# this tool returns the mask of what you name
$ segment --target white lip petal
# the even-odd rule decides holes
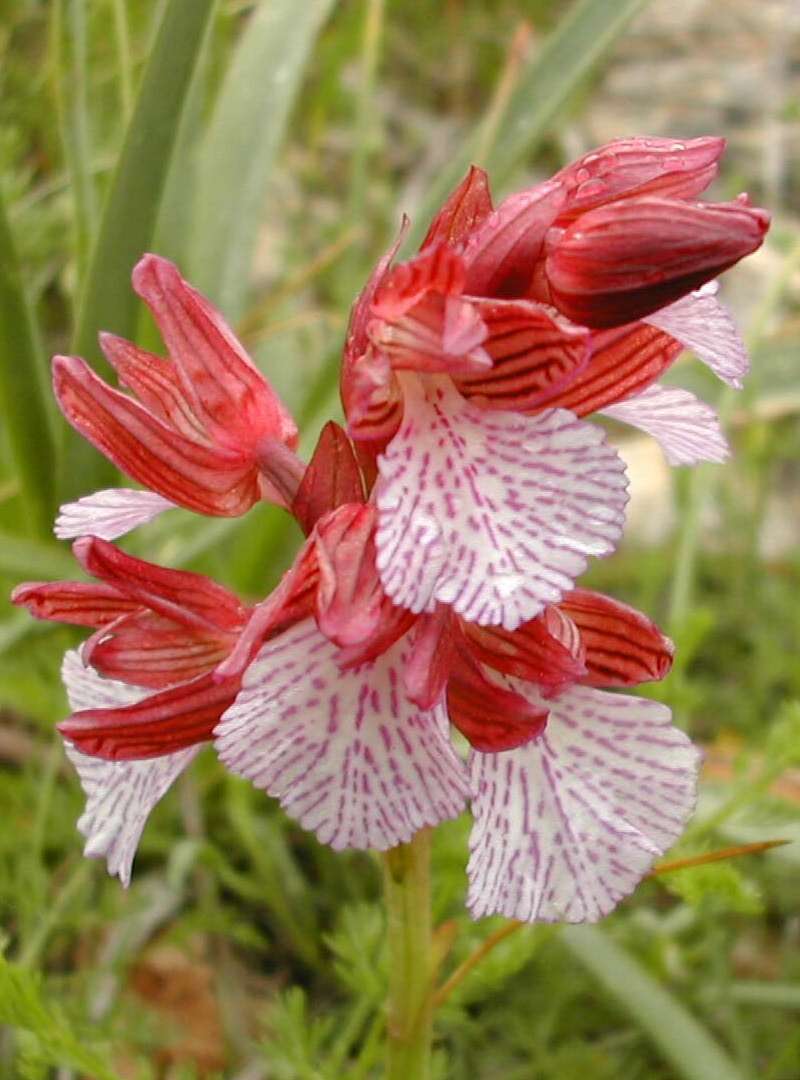
[[[475,918],[498,913],[522,921],[593,922],[605,916],[634,888],[655,860],[678,839],[695,804],[700,754],[685,735],[670,723],[670,710],[654,701],[577,686],[546,702],[551,715],[541,736],[518,749],[496,755],[474,752],[471,759],[474,825],[470,845],[468,905]],[[533,685],[511,678],[507,683],[534,703],[542,701]]]
[[[118,877],[124,886],[129,886],[133,861],[144,826],[151,811],[184,769],[189,765],[202,747],[196,746],[159,758],[142,761],[112,762],[88,756],[65,741],[66,753],[77,772],[87,800],[85,809],[76,826],[86,839],[85,856],[104,858],[110,874]],[[64,657],[62,676],[72,709],[105,708],[131,704],[146,696],[151,691],[103,678],[91,669],[84,666],[77,651],[71,650]]]
[[[280,801],[287,813],[332,848],[387,849],[410,839],[421,828],[458,815],[464,809],[467,792],[467,769],[450,745],[446,713],[441,705],[425,712],[406,699],[402,684],[402,671],[409,645],[401,641],[373,662],[342,673],[336,661],[338,649],[308,619],[266,644],[245,675],[241,693],[215,729],[215,746],[222,762],[233,772],[242,775]]]
[[[464,400],[445,378],[423,380],[407,374],[402,379],[406,402],[403,425],[379,461],[377,564],[384,590],[395,603],[414,612],[431,611],[437,602],[449,604],[468,621],[514,629],[535,616],[570,589],[591,555],[609,555],[621,534],[627,496],[624,464],[599,429],[562,409],[551,409],[531,417],[503,411],[484,410]]]

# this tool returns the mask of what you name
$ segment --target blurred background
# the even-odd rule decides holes
[[[47,359],[55,351],[78,351],[105,373],[95,342],[100,327],[159,346],[129,287],[130,268],[144,249],[170,256],[217,303],[298,417],[307,454],[325,418],[338,416],[337,365],[350,302],[406,211],[418,232],[471,159],[489,168],[496,197],[536,181],[596,144],[624,135],[726,135],[730,148],[710,197],[725,200],[744,190],[775,215],[766,247],[725,276],[723,294],[752,348],[753,372],[741,394],[722,389],[696,361],[679,362],[669,377],[718,405],[735,450],[730,464],[669,471],[653,441],[613,431],[633,474],[630,522],[623,548],[592,570],[589,583],[645,610],[668,630],[679,646],[675,670],[651,694],[668,702],[706,754],[699,810],[674,858],[763,839],[795,841],[768,853],[677,872],[649,881],[600,928],[530,928],[498,946],[439,1011],[438,1077],[522,1080],[798,1080],[800,1076],[800,375],[800,10],[795,0],[444,0],[425,4],[402,0],[0,0],[0,595],[20,580],[76,577],[69,549],[48,533],[56,503],[114,482],[108,466],[55,416],[47,387]],[[75,824],[84,801],[52,728],[66,710],[57,670],[72,632],[29,619],[2,600],[0,604],[0,1011],[0,1076],[31,1078],[356,1080],[380,1075],[386,966],[378,866],[368,854],[333,854],[300,831],[262,794],[223,773],[208,753],[158,808],[145,831],[129,892],[83,856]],[[297,528],[276,508],[263,507],[236,521],[199,519],[180,510],[126,538],[125,548],[154,561],[209,573],[251,598],[263,597],[300,543]],[[436,920],[453,920],[449,971],[503,921],[470,922],[464,912],[467,818],[437,830],[435,872]]]

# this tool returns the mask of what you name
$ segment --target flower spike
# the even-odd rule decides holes
[[[658,702],[605,691],[663,678],[672,666],[673,645],[644,614],[575,583],[591,558],[610,554],[621,536],[628,487],[623,461],[589,417],[595,411],[653,434],[672,464],[723,459],[728,449],[715,412],[684,390],[658,382],[685,346],[734,388],[748,370],[746,350],[716,294],[714,276],[760,245],[769,219],[744,196],[723,205],[696,201],[717,172],[723,141],[630,138],[600,147],[545,181],[493,205],[487,175],[474,166],[433,219],[419,254],[396,260],[405,229],[371,275],[352,309],[340,378],[347,430],[327,423],[307,468],[294,454],[297,432],[293,420],[215,309],[167,261],[148,254],[135,268],[132,282],[161,329],[168,360],[108,333],[100,341],[126,392],[105,385],[78,356],[54,359],[54,385],[65,416],[102,452],[150,490],[102,491],[63,508],[56,526],[93,582],[32,582],[17,587],[11,599],[37,617],[89,628],[89,639],[65,657],[62,673],[73,713],[58,726],[88,799],[79,823],[89,856],[100,856],[125,885],[147,815],[204,744],[212,743],[223,765],[267,791],[303,827],[334,848],[390,849],[472,806],[468,904],[474,916],[500,914],[527,921],[594,921],[611,911],[679,835],[694,805],[699,754]],[[108,541],[174,505],[224,517],[243,513],[260,498],[289,508],[306,537],[273,593],[251,607],[203,575],[153,565],[117,549]]]

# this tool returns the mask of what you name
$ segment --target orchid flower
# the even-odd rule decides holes
[[[86,854],[101,855],[126,884],[146,816],[203,744],[212,741],[223,764],[276,796],[289,814],[331,846],[387,849],[410,839],[419,829],[457,815],[473,801],[469,904],[475,916],[497,911],[526,919],[597,919],[632,889],[653,860],[676,839],[693,805],[697,754],[656,702],[605,693],[604,689],[663,677],[671,663],[672,645],[644,615],[599,594],[577,589],[514,631],[468,623],[443,604],[432,613],[415,615],[390,603],[376,569],[376,510],[365,498],[355,455],[341,428],[327,425],[294,501],[294,510],[310,537],[273,595],[249,611],[230,594],[199,575],[161,569],[125,555],[103,540],[85,537],[74,545],[80,564],[101,583],[35,583],[17,588],[13,599],[37,615],[96,628],[80,654],[69,652],[62,669],[74,714],[60,726],[89,800],[79,825],[87,837]],[[451,724],[473,747],[466,763],[450,741]]]
[[[551,180],[509,197],[493,210],[486,174],[474,166],[434,219],[417,257],[393,264],[403,236],[379,263],[352,311],[340,385],[349,428],[376,488],[378,569],[390,599],[417,613],[444,603],[472,622],[516,628],[568,592],[590,555],[609,554],[620,536],[625,500],[624,467],[600,430],[579,419],[600,410],[655,434],[673,463],[722,459],[728,451],[713,410],[682,390],[657,386],[656,379],[688,344],[721,376],[736,385],[747,367],[746,353],[728,315],[715,299],[710,279],[761,244],[769,218],[742,198],[730,204],[698,204],[693,197],[714,178],[723,140],[674,141],[633,139],[610,144],[568,167]]]
[[[171,357],[167,361],[109,333],[99,336],[102,349],[123,383],[134,392],[136,399],[106,385],[80,357],[55,356],[53,363],[54,390],[62,412],[73,427],[124,472],[151,490],[110,489],[63,506],[55,532],[62,538],[91,534],[111,540],[175,505],[209,515],[234,516],[242,514],[262,498],[287,506],[294,495],[303,467],[292,452],[298,440],[295,423],[264,376],[259,372],[218,312],[184,280],[171,262],[154,255],[145,255],[133,270],[133,287],[151,309]]]
[[[485,173],[474,167],[437,214],[416,257],[396,263],[401,238],[377,266],[353,309],[344,354],[341,389],[350,434],[329,422],[307,467],[292,453],[298,436],[293,421],[215,310],[163,259],[147,255],[134,270],[134,287],[153,311],[171,359],[165,360],[104,334],[104,352],[138,400],[105,385],[79,358],[56,357],[53,382],[63,413],[86,438],[149,491],[104,491],[62,508],[58,535],[79,536],[73,552],[91,581],[22,584],[11,598],[37,616],[91,628],[83,647],[66,655],[62,671],[73,714],[59,726],[88,798],[79,826],[93,854],[126,884],[149,812],[204,744],[212,744],[224,766],[265,790],[304,828],[332,847],[389,850],[472,805],[468,903],[475,917],[498,912],[522,920],[596,920],[610,911],[679,835],[694,805],[699,754],[658,702],[611,692],[665,676],[672,663],[672,644],[647,617],[618,601],[575,585],[590,556],[609,555],[621,535],[626,494],[625,466],[601,429],[583,419],[596,411],[654,433],[673,463],[722,458],[727,450],[713,411],[681,390],[656,382],[686,345],[732,386],[740,384],[748,359],[730,318],[716,299],[714,277],[760,244],[769,221],[745,197],[720,205],[695,201],[715,175],[723,141],[629,139],[609,144],[493,208]],[[306,536],[293,564],[267,599],[250,606],[202,575],[162,568],[121,552],[108,541],[174,504],[214,516],[241,514],[262,497],[289,509]]]

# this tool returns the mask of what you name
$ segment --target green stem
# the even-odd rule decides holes
[[[388,851],[384,857],[384,874],[390,960],[387,1032],[388,1036],[388,1057],[387,1080],[429,1080],[432,1036],[432,1002],[430,993],[432,974],[432,923],[430,903],[430,830],[422,830],[411,841]]]

